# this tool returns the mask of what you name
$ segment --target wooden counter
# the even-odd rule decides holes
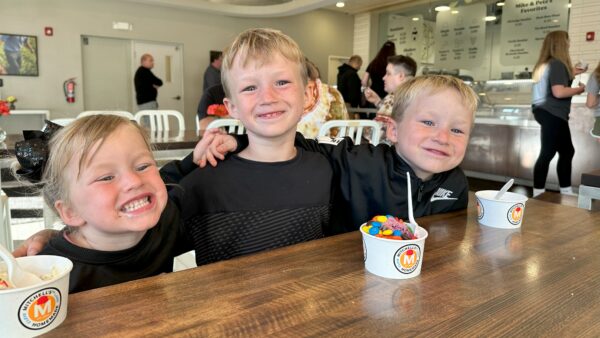
[[[463,211],[421,218],[418,223],[429,231],[421,275],[410,280],[389,280],[371,274],[364,269],[362,241],[358,231],[196,268],[71,295],[66,321],[47,336],[56,337],[107,336],[121,337],[142,336],[201,336],[205,337],[242,336],[342,336],[346,337],[407,336],[439,337],[444,336],[482,337],[595,336],[600,335],[600,262],[600,213],[529,199],[521,230],[504,230],[482,227],[477,224],[474,196],[471,192],[469,209]]]

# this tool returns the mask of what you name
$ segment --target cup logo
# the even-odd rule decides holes
[[[484,217],[484,209],[483,205],[479,199],[477,198],[476,197],[477,215],[477,219],[480,220]]]
[[[521,221],[523,216],[524,208],[524,204],[520,203],[518,203],[514,205],[508,210],[507,217],[508,221],[513,225],[518,225]]]
[[[418,245],[412,244],[408,244],[398,249],[394,255],[394,265],[398,271],[404,274],[409,274],[416,270],[419,265],[420,261],[421,253],[421,249]]]
[[[32,294],[19,306],[18,315],[19,321],[25,328],[35,330],[43,329],[52,323],[57,316],[60,310],[62,297],[60,291],[56,288],[48,288],[37,291]]]

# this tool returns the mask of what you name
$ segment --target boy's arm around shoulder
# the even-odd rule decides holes
[[[182,160],[174,160],[169,162],[162,167],[159,172],[165,184],[177,184],[186,176],[198,167],[193,161],[193,153],[191,153]]]

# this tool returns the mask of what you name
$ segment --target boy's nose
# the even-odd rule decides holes
[[[441,144],[447,144],[449,139],[449,131],[444,128],[439,128],[434,136],[434,140]]]
[[[275,101],[276,101],[276,94],[274,89],[270,87],[266,86],[268,87],[262,89],[261,94],[263,103],[271,103]]]
[[[122,179],[123,187],[125,190],[129,190],[137,188],[141,186],[143,182],[142,178],[140,176],[137,172],[133,171],[131,171],[124,174],[123,175]]]

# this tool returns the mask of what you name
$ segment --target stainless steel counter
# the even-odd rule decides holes
[[[518,110],[504,114],[500,111],[491,112],[485,108],[478,112],[466,155],[461,166],[468,176],[500,181],[505,181],[512,177],[520,184],[533,186],[533,167],[540,150],[540,126],[533,118],[530,109],[518,106]],[[591,111],[582,104],[576,103],[572,105],[569,124],[575,149],[575,156],[573,160],[572,181],[573,187],[578,187],[580,183],[581,173],[600,168],[600,141],[590,136],[589,131],[593,126],[594,119]],[[558,189],[558,181],[556,173],[557,155],[551,163],[546,185],[547,189]]]

